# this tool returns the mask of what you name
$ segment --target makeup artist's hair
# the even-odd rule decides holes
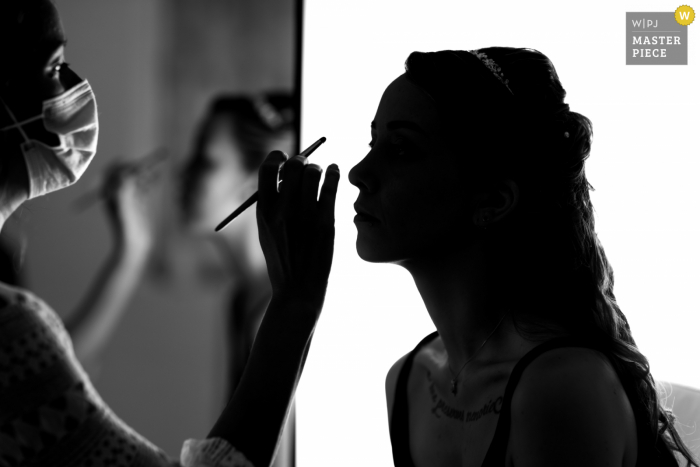
[[[12,67],[16,66],[27,52],[36,46],[35,42],[38,38],[36,32],[48,29],[48,15],[46,11],[51,5],[52,1],[42,0],[1,0],[0,5],[0,85],[4,85],[9,76]]]
[[[672,413],[661,406],[647,358],[638,350],[626,318],[617,303],[613,291],[613,271],[595,231],[593,208],[589,193],[592,188],[585,175],[585,162],[591,153],[592,122],[583,115],[570,111],[564,100],[566,93],[550,60],[537,50],[493,47],[478,50],[499,65],[505,85],[479,58],[467,51],[413,52],[406,61],[406,76],[431,96],[437,107],[447,144],[460,156],[471,187],[476,190],[487,188],[500,180],[511,179],[517,183],[520,193],[519,201],[512,218],[482,233],[484,241],[497,243],[499,272],[509,286],[506,306],[512,310],[518,333],[533,336],[562,328],[571,334],[595,340],[607,353],[630,397],[640,433],[650,436],[653,442],[645,444],[640,438],[640,458],[637,465],[678,465],[671,451],[677,451],[691,464],[697,466],[674,426]]]

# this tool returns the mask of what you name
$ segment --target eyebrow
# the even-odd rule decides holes
[[[64,51],[68,41],[64,38],[55,38],[42,45],[40,52],[45,58],[46,61],[50,61],[51,64],[56,62],[57,58],[56,54],[57,54],[59,48],[64,46]]]
[[[389,130],[403,129],[407,129],[412,130],[425,135],[426,133],[424,129],[422,128],[415,122],[407,120],[395,120],[387,123],[386,128]],[[374,121],[372,121],[371,126],[372,129],[376,129],[376,125]]]
[[[61,58],[62,54],[57,52],[59,51],[59,48],[63,45],[59,45],[50,55],[49,57],[50,61],[52,64],[56,62]]]

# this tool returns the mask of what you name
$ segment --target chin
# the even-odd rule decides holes
[[[410,263],[423,259],[443,257],[446,253],[451,256],[459,249],[457,245],[463,241],[459,238],[451,238],[447,235],[437,236],[393,236],[389,238],[384,238],[378,235],[371,235],[367,232],[358,231],[356,243],[356,250],[360,258],[371,263],[390,263],[404,266]]]
[[[365,261],[372,263],[398,263],[405,259],[401,252],[396,248],[396,244],[382,244],[378,242],[369,242],[361,238],[359,234],[356,243],[356,250],[360,258]]]

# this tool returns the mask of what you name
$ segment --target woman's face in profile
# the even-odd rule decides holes
[[[363,160],[352,169],[349,175],[350,182],[361,190],[354,207],[358,213],[355,219],[358,234],[356,246],[360,257],[370,262],[400,262],[418,260],[426,255],[435,255],[466,239],[466,229],[470,228],[469,194],[464,182],[465,176],[458,157],[467,157],[467,150],[459,155],[452,154],[444,145],[436,106],[428,95],[402,75],[389,85],[382,97],[372,124],[370,150]]]

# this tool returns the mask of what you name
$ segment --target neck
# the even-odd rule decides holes
[[[489,360],[508,355],[513,340],[508,338],[515,332],[510,316],[505,316],[508,310],[506,304],[499,299],[503,296],[494,281],[493,275],[484,274],[485,268],[488,264],[481,247],[476,246],[457,254],[452,250],[440,255],[425,255],[426,259],[412,260],[401,263],[412,275],[428,311],[441,337],[447,352],[449,366],[455,374],[469,361],[477,356],[479,360]]]

